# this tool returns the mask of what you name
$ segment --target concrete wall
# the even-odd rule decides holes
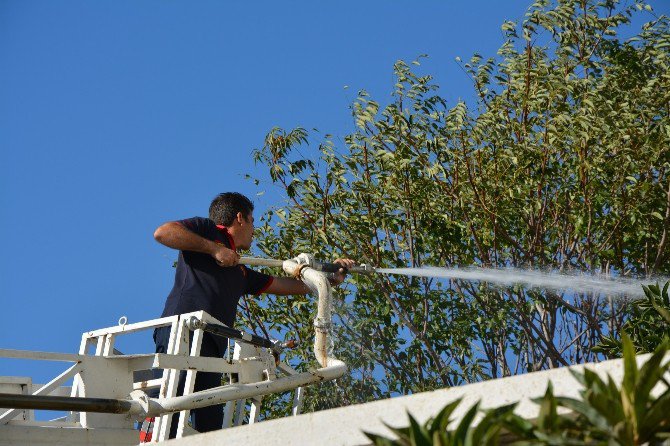
[[[224,444],[257,445],[359,445],[370,444],[362,431],[393,436],[383,423],[395,426],[404,426],[408,424],[407,415],[408,411],[421,423],[436,415],[446,404],[460,398],[464,399],[454,415],[457,421],[476,402],[481,400],[481,408],[492,408],[519,401],[516,412],[526,418],[534,418],[539,408],[529,400],[543,395],[549,381],[553,382],[556,395],[578,397],[580,386],[566,367],[450,388],[368,403],[257,423],[170,441],[166,443],[173,446]],[[624,372],[622,360],[612,360],[596,364],[574,366],[569,369],[580,371],[586,366],[602,376],[609,375],[620,383]],[[638,363],[645,362],[649,355],[638,356]]]

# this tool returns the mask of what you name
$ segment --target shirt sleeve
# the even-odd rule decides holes
[[[176,221],[187,229],[203,237],[212,240],[212,232],[216,232],[216,226],[213,221],[207,218],[199,217],[193,217],[187,219]]]
[[[272,283],[274,279],[272,276],[253,270],[244,266],[246,270],[247,285],[246,287],[245,294],[252,294],[257,295],[263,293]]]

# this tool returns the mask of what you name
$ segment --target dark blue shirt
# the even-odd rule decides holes
[[[203,310],[230,327],[234,326],[237,305],[241,296],[247,294],[259,294],[266,290],[272,282],[272,276],[260,273],[241,265],[230,267],[220,267],[213,257],[207,254],[190,251],[180,251],[177,264],[174,285],[166,301],[162,317]],[[229,248],[235,249],[234,242],[225,227],[216,225],[211,219],[199,217],[178,221],[187,229],[207,239],[220,243]]]

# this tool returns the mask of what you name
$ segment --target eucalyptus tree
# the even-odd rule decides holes
[[[461,66],[472,81],[476,101],[447,103],[432,76],[420,73],[419,61],[396,63],[393,70],[396,82],[389,102],[379,103],[362,90],[351,107],[355,130],[341,140],[309,133],[303,129],[271,129],[254,158],[268,173],[255,181],[269,181],[284,192],[287,201],[262,217],[257,247],[268,257],[285,258],[304,251],[325,258],[343,255],[380,267],[469,266],[518,267],[627,276],[669,273],[668,231],[670,227],[670,37],[668,17],[656,17],[647,5],[609,0],[541,0],[531,5],[521,23],[505,22],[502,27],[506,39],[495,56],[486,58],[477,54]],[[308,392],[307,409],[325,408],[598,359],[592,348],[602,336],[617,333],[626,316],[615,299],[573,290],[563,293],[456,280],[357,275],[337,295],[334,352],[352,367],[348,377]],[[310,296],[278,300],[271,296],[264,301],[245,301],[242,311],[248,325],[255,330],[277,331],[304,342],[292,355],[308,360],[314,304]],[[636,13],[652,19],[630,39],[617,36]]]

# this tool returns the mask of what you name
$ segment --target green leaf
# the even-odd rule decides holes
[[[422,426],[408,413],[409,421],[410,421],[409,434],[410,443],[414,446],[431,446],[432,440],[432,435],[429,435],[428,431]]]
[[[600,413],[586,402],[566,397],[556,397],[557,404],[563,407],[565,407],[583,416],[594,426],[604,430],[610,428],[606,418]]]
[[[557,402],[553,393],[553,386],[551,382],[549,382],[544,396],[542,399],[540,406],[540,411],[538,415],[538,427],[544,430],[548,430],[552,431],[557,428]]]
[[[646,409],[647,402],[651,396],[651,391],[661,380],[670,367],[670,361],[664,365],[660,363],[663,361],[668,350],[667,342],[663,342],[641,367],[639,373],[639,378],[635,394],[637,404],[639,405],[638,412],[641,412]]]
[[[445,432],[450,422],[451,415],[456,408],[461,404],[462,398],[456,400],[444,406],[444,407],[436,416],[431,423],[431,432],[440,431]]]
[[[472,422],[478,411],[479,403],[476,403],[465,413],[454,432],[453,437],[456,441],[462,444],[465,443],[466,438]]]
[[[626,394],[631,395],[634,393],[635,388],[638,378],[638,371],[635,353],[635,349],[629,337],[625,334],[622,335],[623,351],[624,372],[623,385],[623,390]]]
[[[388,438],[376,434],[363,431],[364,435],[372,441],[374,445],[379,446],[398,446],[400,443]]]

